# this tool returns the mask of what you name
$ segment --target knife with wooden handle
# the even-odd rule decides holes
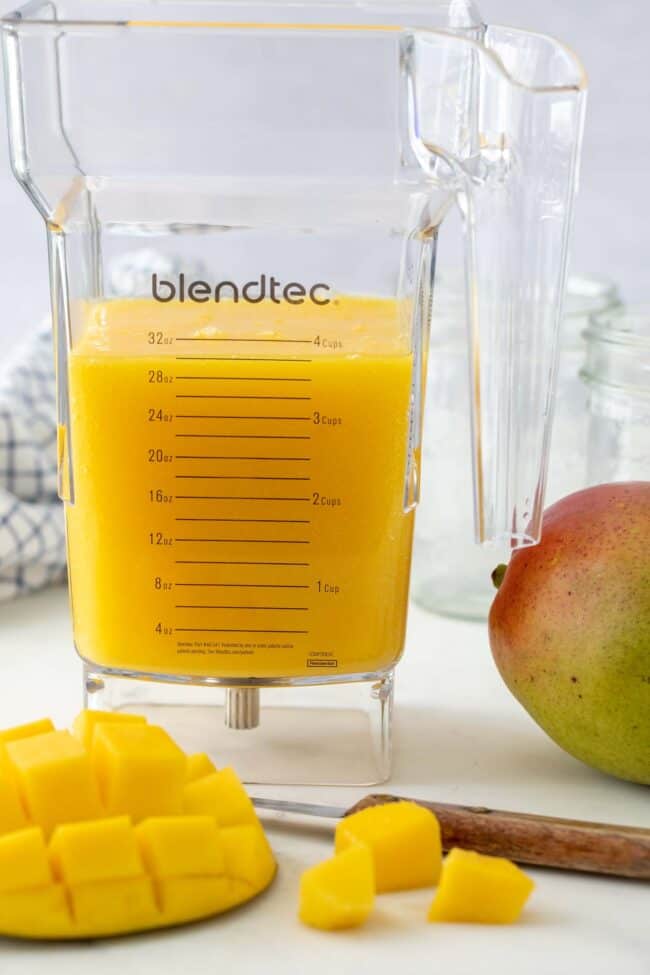
[[[252,798],[257,809],[295,815],[339,819],[369,807],[408,799],[432,811],[440,823],[443,848],[461,847],[485,854],[503,857],[525,864],[646,880],[650,879],[650,829],[578,821],[478,807],[447,804],[390,795],[376,794],[367,796],[349,808],[271,799]]]

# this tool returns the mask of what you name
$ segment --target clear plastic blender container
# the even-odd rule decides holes
[[[458,207],[463,219],[466,274],[475,504],[477,535],[519,547],[539,539],[556,337],[584,106],[585,76],[573,53],[546,37],[484,26],[472,3],[256,3],[34,2],[2,20],[13,167],[47,226],[58,371],[61,491],[66,507],[72,614],[76,649],[85,663],[88,700],[92,707],[172,706],[187,724],[201,702],[200,744],[243,748],[261,766],[246,777],[325,781],[378,780],[388,775],[393,670],[403,650],[414,508],[418,498],[421,422],[430,327],[433,338],[428,368],[437,369],[431,308],[438,235],[448,209]],[[115,295],[109,270],[143,244],[159,257],[146,289]],[[346,692],[369,713],[349,726],[335,704]],[[316,695],[295,720],[288,714],[298,686]],[[266,732],[286,763],[269,760],[262,746]],[[364,756],[364,771],[345,765],[351,753]],[[264,716],[274,700],[283,701],[279,719]],[[304,730],[317,714],[320,722],[311,738]]]

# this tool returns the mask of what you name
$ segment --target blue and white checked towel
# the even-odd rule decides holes
[[[62,505],[57,497],[56,394],[51,332],[49,323],[44,323],[0,370],[0,601],[64,580],[66,556]]]

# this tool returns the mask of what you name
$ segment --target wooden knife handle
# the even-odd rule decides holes
[[[434,813],[440,822],[443,848],[459,847],[490,855],[505,857],[520,863],[650,880],[650,829],[629,827],[561,819],[544,816],[410,799]],[[373,806],[403,800],[408,797],[376,794],[368,796],[347,811],[345,815]]]

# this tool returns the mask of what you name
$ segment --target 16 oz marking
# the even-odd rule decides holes
[[[151,489],[148,491],[148,495],[150,503],[167,504],[173,502],[173,495],[168,494],[161,489]]]

